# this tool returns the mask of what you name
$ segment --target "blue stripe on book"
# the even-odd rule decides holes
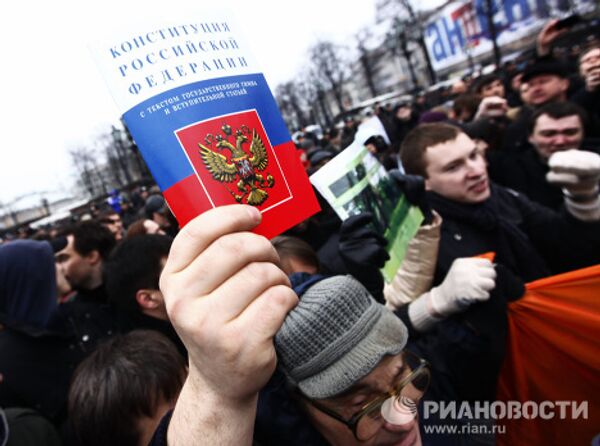
[[[194,173],[183,149],[176,138],[175,131],[200,121],[255,108],[273,147],[291,140],[291,138],[263,74],[246,75],[218,78],[185,85],[155,96],[132,108],[122,116],[137,144],[159,187],[163,190]],[[221,94],[225,97],[219,99],[214,96]]]

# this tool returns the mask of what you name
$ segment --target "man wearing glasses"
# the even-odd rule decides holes
[[[118,213],[111,209],[105,211],[98,217],[98,221],[112,233],[115,238],[115,242],[120,242],[124,236],[124,226],[121,217]]]
[[[391,311],[376,302],[362,285],[350,276],[336,276],[316,282],[301,296],[299,304],[289,313],[274,340],[280,366],[287,378],[293,397],[308,416],[313,426],[331,445],[421,445],[418,422],[417,406],[428,386],[430,375],[427,363],[404,349],[408,338],[407,328]]]
[[[334,445],[421,445],[416,407],[429,382],[429,370],[425,363],[404,350],[408,336],[406,327],[392,312],[376,302],[359,282],[347,276],[324,279],[307,288],[300,300],[291,288],[287,275],[278,268],[279,258],[271,243],[265,238],[249,232],[261,221],[261,214],[251,206],[235,205],[220,207],[204,213],[187,224],[174,240],[160,283],[170,319],[187,348],[189,357],[189,373],[174,410],[163,418],[150,444],[154,446],[203,445],[252,445],[259,390],[270,380],[278,361],[290,384],[290,395],[306,412],[311,423],[326,441]],[[300,433],[290,429],[289,436],[296,436]],[[284,407],[274,407],[274,412],[281,412]]]

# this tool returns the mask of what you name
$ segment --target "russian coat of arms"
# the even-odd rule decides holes
[[[204,144],[199,143],[201,159],[209,172],[215,180],[225,184],[227,189],[237,202],[255,206],[259,206],[267,200],[269,195],[265,189],[272,188],[275,182],[274,177],[265,171],[269,163],[267,151],[259,135],[255,129],[251,130],[245,125],[241,125],[238,129],[233,129],[229,124],[223,124],[221,128],[222,134],[214,135],[210,133],[205,135]],[[237,181],[235,185],[236,190],[232,190],[229,186]],[[225,155],[226,151],[230,152],[229,156]]]

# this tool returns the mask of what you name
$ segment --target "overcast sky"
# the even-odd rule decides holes
[[[110,125],[118,122],[119,114],[86,46],[102,29],[109,29],[117,22],[161,16],[165,7],[189,9],[192,4],[203,4],[198,1],[103,0],[95,3],[69,0],[13,2],[0,17],[0,34],[2,65],[0,72],[2,123],[0,137],[0,203],[9,203],[18,196],[34,191],[61,191],[68,195],[75,180],[68,150],[80,146],[91,146],[100,133],[110,130]],[[305,62],[307,48],[320,38],[349,43],[358,30],[375,22],[375,0],[349,2],[345,0],[305,0],[298,2],[275,0],[222,0],[217,4],[226,6],[242,24],[252,50],[272,87],[295,76]]]

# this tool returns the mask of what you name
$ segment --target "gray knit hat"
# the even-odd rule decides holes
[[[318,399],[331,397],[345,391],[373,370],[385,355],[394,355],[403,350],[408,338],[408,332],[402,321],[388,309],[377,303],[363,286],[351,276],[336,276],[319,281],[305,292],[298,304],[287,316],[281,328],[275,337],[275,344],[280,366],[290,381],[298,387],[308,397]]]

